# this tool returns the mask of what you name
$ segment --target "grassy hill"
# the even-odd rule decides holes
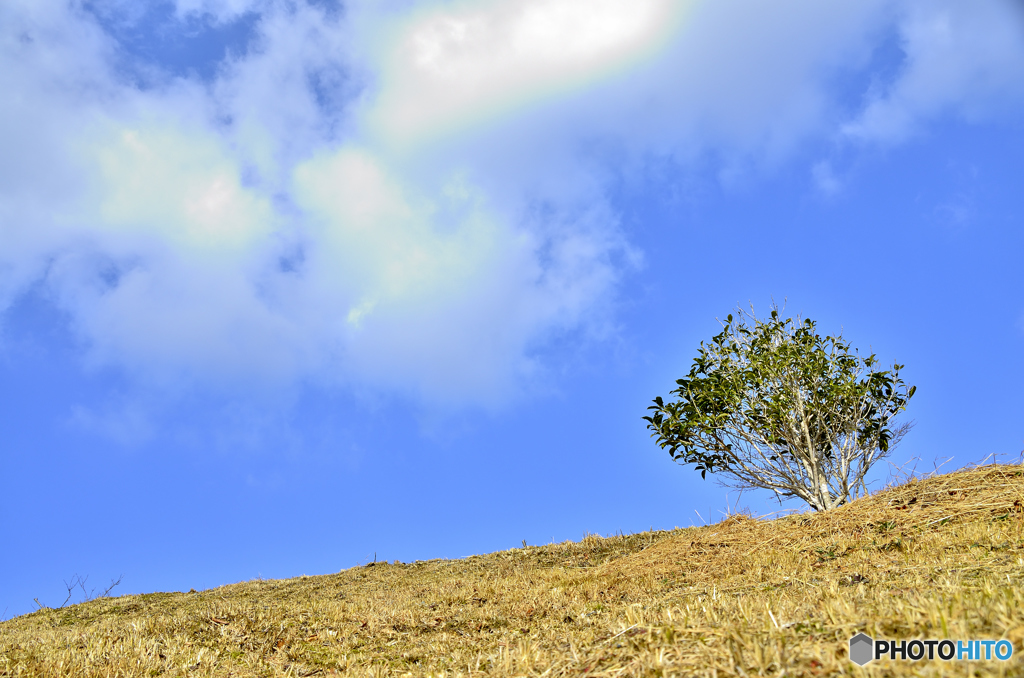
[[[1024,594],[1024,469],[1018,466],[989,466],[907,483],[826,514],[801,515],[763,521],[737,515],[710,526],[522,548],[463,559],[367,565],[331,575],[241,583],[201,592],[137,595],[102,599],[61,609],[44,609],[0,624],[0,676],[296,676],[377,675],[616,676],[1024,675]],[[847,658],[848,639],[860,630],[875,638],[1010,639],[1015,653],[1008,662],[876,661],[861,669]]]

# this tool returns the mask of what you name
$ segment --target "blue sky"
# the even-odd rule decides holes
[[[673,462],[651,442],[641,418],[652,397],[665,394],[737,303],[767,309],[773,298],[903,370],[918,390],[907,415],[917,424],[891,461],[952,469],[996,454],[1015,459],[1024,445],[1024,233],[1024,9],[1011,1],[751,1],[583,0],[330,2],[259,0],[94,1],[12,0],[0,5],[0,522],[5,535],[0,570],[0,611],[5,619],[65,599],[63,582],[78,573],[98,588],[124,574],[116,593],[198,589],[246,580],[332,572],[371,560],[455,557],[537,543],[699,523],[735,504],[761,514],[779,509],[766,494],[732,492]],[[878,488],[892,469],[885,464],[874,473]]]

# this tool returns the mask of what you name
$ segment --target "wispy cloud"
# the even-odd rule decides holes
[[[872,94],[861,116],[845,127],[845,133],[853,137],[875,141],[896,142],[918,133],[929,120],[939,115],[949,115],[974,121],[1006,117],[1007,111],[1018,111],[1024,99],[1024,6],[1010,0],[982,0],[968,4],[941,0],[927,3],[905,3],[898,21],[905,61],[896,79]]]
[[[831,163],[826,161],[822,161],[815,164],[812,168],[812,176],[817,187],[824,195],[829,196],[837,195],[842,189],[842,182],[836,175]]]

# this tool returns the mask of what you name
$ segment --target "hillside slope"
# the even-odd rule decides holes
[[[62,609],[46,609],[0,624],[0,676],[179,676],[486,675],[502,676],[703,675],[1024,675],[1021,644],[1024,639],[1024,469],[1018,466],[989,466],[907,483],[826,514],[800,515],[766,521],[734,516],[711,526],[523,548],[463,559],[355,567],[333,575],[241,583],[196,593],[159,593],[103,599]],[[861,630],[875,638],[1008,638],[1015,654],[1008,662],[876,661],[861,670],[847,658],[848,639]]]

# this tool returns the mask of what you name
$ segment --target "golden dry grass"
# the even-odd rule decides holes
[[[825,514],[791,516],[768,521],[735,516],[709,526],[524,548],[463,559],[356,567],[333,575],[241,583],[197,593],[163,593],[107,598],[58,610],[45,609],[0,624],[0,676],[323,676],[346,675],[639,676],[1024,675],[1021,646],[1024,635],[1024,519],[1024,468],[1000,464],[913,481]],[[878,661],[860,669],[847,658],[847,639],[860,630],[876,638],[1009,638],[1015,654],[1008,662]]]

